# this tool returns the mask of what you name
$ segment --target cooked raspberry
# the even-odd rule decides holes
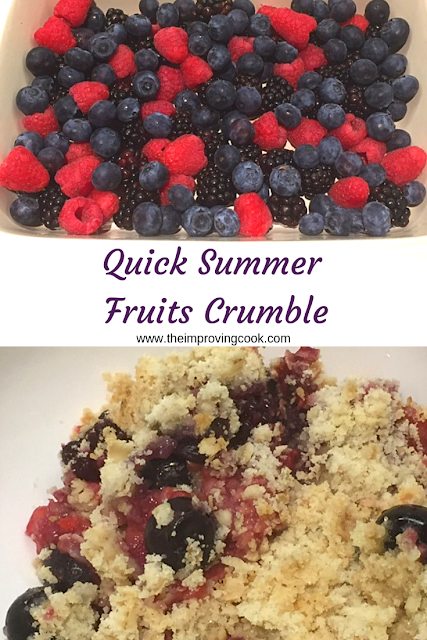
[[[299,126],[292,130],[288,130],[288,138],[292,145],[296,148],[304,144],[309,144],[317,146],[322,139],[327,135],[327,130],[315,120],[303,118]]]
[[[85,114],[87,114],[92,106],[97,102],[103,100],[108,100],[110,93],[108,87],[102,83],[86,81],[74,85],[70,90],[70,95],[72,95],[80,110]]]
[[[286,8],[278,8],[270,16],[271,23],[275,31],[280,35],[288,42],[300,50],[304,49],[309,42],[309,38],[311,33],[317,29],[317,21],[312,17],[302,13],[298,13]]]
[[[346,22],[342,24],[343,27],[348,25],[352,25],[356,26],[361,29],[363,33],[367,33],[366,32],[370,24],[368,20],[362,15],[358,14],[356,14],[356,15]]]
[[[387,179],[395,184],[399,187],[401,187],[417,179],[422,172],[426,165],[427,160],[427,156],[424,150],[418,147],[413,146],[396,150],[386,155],[382,163],[387,172]]]
[[[162,161],[167,167],[171,173],[194,176],[207,166],[208,160],[205,154],[203,141],[197,136],[189,134],[178,138],[166,147],[162,157]]]
[[[103,213],[99,205],[93,200],[83,197],[76,197],[67,201],[61,211],[59,218],[59,225],[68,233],[74,235],[90,235],[99,229],[103,223],[104,219]]]
[[[158,78],[160,82],[160,88],[157,96],[157,100],[164,100],[172,102],[177,94],[181,91],[185,89],[185,85],[181,71],[167,66],[161,66],[157,73]]]
[[[16,146],[5,159],[0,166],[0,185],[11,191],[22,191],[28,193],[36,193],[42,191],[49,183],[50,177],[48,172],[35,156],[34,154],[24,147]]]
[[[368,200],[370,192],[369,186],[366,181],[358,177],[351,177],[340,180],[334,184],[330,190],[329,194],[336,204],[342,207],[349,209],[353,208],[362,209],[366,204]]]
[[[270,19],[275,12],[276,12],[277,8],[277,7],[267,5],[263,5],[258,9],[257,13],[261,13],[270,17]]]
[[[120,201],[118,196],[114,193],[105,191],[105,192],[98,191],[94,189],[94,190],[90,192],[88,198],[94,201],[100,208],[103,214],[104,222],[110,220],[118,211],[120,207]]]
[[[63,55],[71,48],[76,46],[77,44],[70,27],[62,18],[54,17],[50,17],[43,26],[35,32],[34,37],[37,43],[41,46],[47,47],[59,55]]]
[[[228,48],[230,52],[232,61],[235,62],[244,54],[253,52],[253,45],[254,39],[253,37],[239,36],[235,36],[231,38],[228,44]]]
[[[154,37],[154,44],[158,52],[167,60],[173,64],[181,64],[188,57],[188,35],[183,29],[175,27],[168,27],[159,30]]]
[[[88,156],[97,157],[92,148],[89,142],[85,143],[72,143],[69,148],[67,154],[64,156],[69,164],[75,161]]]
[[[89,9],[92,3],[92,0],[59,0],[54,9],[54,15],[59,18],[62,18],[68,22],[71,27],[79,27],[85,22]]]
[[[273,225],[273,219],[270,210],[265,202],[261,199],[259,195],[255,193],[247,193],[239,196],[234,203],[235,210],[239,217],[241,226],[240,229],[240,234],[244,236],[254,237],[258,237],[266,235]]]
[[[155,101],[144,103],[141,109],[141,116],[143,120],[149,115],[156,112],[161,113],[165,115],[170,116],[174,115],[176,112],[175,106],[171,102],[164,100],[157,100]]]
[[[274,75],[277,75],[285,79],[292,86],[296,89],[299,78],[305,73],[305,67],[302,58],[297,58],[295,61],[289,64],[281,63],[276,63],[274,66]]]
[[[268,151],[274,149],[280,149],[284,147],[287,141],[287,132],[284,127],[280,126],[274,113],[275,112],[269,111],[263,115],[254,122],[255,134],[254,143],[258,145],[261,149]]]
[[[22,124],[26,130],[38,133],[43,137],[45,137],[50,133],[59,131],[60,127],[55,115],[53,107],[51,105],[42,113],[37,113],[29,116],[25,116],[22,120]]]
[[[331,131],[330,135],[336,137],[341,143],[344,149],[347,150],[361,142],[367,137],[367,131],[366,124],[364,120],[355,116],[356,115],[350,113],[346,115],[346,122],[338,129]]]
[[[375,163],[381,163],[386,153],[387,149],[386,144],[372,139],[368,137],[358,144],[350,148],[350,151],[359,154],[362,158],[362,159],[366,164]]]
[[[142,149],[143,155],[147,158],[149,162],[154,161],[160,161],[163,155],[164,150],[171,144],[171,141],[167,139],[157,138],[149,141]]]
[[[110,60],[108,64],[112,67],[115,72],[118,79],[122,79],[135,74],[137,70],[134,59],[134,54],[130,48],[125,45],[120,44],[117,49],[116,53],[114,55]]]
[[[94,157],[87,156],[62,167],[57,173],[54,180],[59,184],[63,193],[71,198],[81,196],[85,197],[93,190],[93,186],[91,182],[92,174],[95,168],[101,164],[101,161]]]
[[[161,205],[166,205],[170,204],[168,197],[168,192],[169,188],[177,184],[185,186],[189,189],[194,193],[195,187],[195,180],[190,176],[179,174],[172,174],[166,184],[162,189],[160,193],[161,199]]]
[[[213,77],[213,72],[208,63],[199,57],[190,55],[180,66],[184,83],[187,88],[193,89],[209,80]]]
[[[301,50],[300,56],[303,61],[306,72],[315,70],[319,68],[328,64],[328,61],[322,49],[314,44],[309,44],[302,52]]]

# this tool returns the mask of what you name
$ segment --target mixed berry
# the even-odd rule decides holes
[[[100,10],[89,0],[59,0],[52,16],[34,35],[38,46],[29,52],[26,63],[35,80],[19,92],[16,99],[26,132],[17,137],[14,148],[0,166],[0,185],[18,194],[9,214],[17,224],[85,235],[107,230],[111,225],[146,236],[173,235],[182,228],[191,236],[206,236],[214,232],[222,236],[265,235],[275,223],[298,228],[304,235],[317,235],[325,231],[333,235],[365,234],[384,237],[392,227],[408,226],[411,208],[423,203],[427,190],[417,180],[426,165],[426,152],[413,145],[409,134],[395,125],[406,116],[408,104],[419,92],[419,80],[406,73],[408,60],[399,52],[407,42],[411,28],[403,18],[390,18],[390,7],[385,0],[370,0],[363,15],[357,14],[354,0],[292,0],[291,8],[264,6],[257,11],[251,1],[180,0],[159,5],[157,0],[141,0],[138,14],[128,16],[118,9]],[[328,206],[318,210],[316,196],[329,197]],[[180,185],[171,198],[171,188]]]

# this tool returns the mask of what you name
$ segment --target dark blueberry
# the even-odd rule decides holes
[[[309,213],[301,218],[299,222],[299,230],[302,234],[312,236],[318,235],[324,232],[325,222],[323,216],[319,213]]]
[[[204,22],[200,21],[196,21],[191,23],[188,27],[187,31],[189,36],[193,34],[194,33],[209,34],[209,32],[208,25]]]
[[[93,56],[97,61],[102,62],[107,62],[113,57],[117,50],[118,46],[117,42],[108,34],[104,33],[98,33],[91,39],[90,46],[90,51]]]
[[[50,97],[54,91],[55,87],[55,83],[54,79],[48,76],[40,76],[33,79],[31,86],[36,87],[45,91],[48,95]]]
[[[113,191],[122,183],[122,170],[117,164],[110,162],[104,162],[95,169],[92,175],[92,183],[95,189],[99,191]]]
[[[417,534],[418,542],[424,545],[427,543],[427,509],[422,506],[410,504],[406,504],[393,507],[383,512],[376,522],[385,527],[387,535],[384,546],[386,551],[397,548],[397,537],[409,529],[414,530]]]
[[[240,230],[240,219],[234,210],[220,206],[219,210],[215,211],[214,216],[214,227],[216,232],[223,237],[233,237],[237,236]],[[211,431],[213,424],[222,419],[217,419],[211,426]],[[216,437],[221,437],[218,434],[217,436],[215,432]],[[223,422],[227,422],[229,427],[228,420]],[[217,423],[218,427],[222,426]]]
[[[404,195],[407,201],[409,207],[416,207],[420,205],[425,200],[426,196],[426,188],[421,182],[417,181],[412,182],[407,184],[404,188]]]
[[[249,23],[249,18],[247,14],[243,10],[239,9],[234,9],[228,13],[228,17],[232,20],[234,29],[234,35],[241,35],[245,34],[247,28]]]
[[[15,141],[14,146],[22,146],[26,148],[31,151],[36,157],[44,147],[45,143],[41,135],[35,132],[24,132],[17,137]]]
[[[167,2],[160,4],[156,14],[156,20],[160,27],[165,28],[165,27],[178,26],[179,24],[180,16],[179,9],[172,3]]]
[[[206,100],[211,108],[221,111],[229,110],[234,105],[236,98],[236,90],[232,83],[224,80],[215,80],[206,88]]]
[[[189,189],[183,185],[174,185],[168,189],[168,198],[172,206],[179,212],[183,212],[195,204],[193,194],[190,189]]]
[[[159,66],[159,57],[157,53],[151,49],[140,49],[135,55],[135,63],[139,71],[143,71],[147,70],[155,72]]]
[[[126,19],[125,26],[128,33],[132,36],[143,39],[150,35],[152,30],[152,26],[151,22],[149,18],[143,15],[139,14],[135,14],[130,16]],[[172,26],[171,24],[166,26]]]
[[[43,113],[47,108],[49,104],[49,96],[42,88],[34,86],[30,86],[22,89],[18,92],[16,99],[16,104],[20,111],[25,115],[32,115],[36,113]]]
[[[58,74],[58,83],[65,88],[69,89],[76,84],[83,82],[85,79],[85,73],[76,70],[69,66],[65,66],[61,68]]]
[[[386,23],[389,19],[390,15],[390,7],[388,3],[384,0],[371,0],[367,5],[365,9],[365,15],[369,22],[373,25],[382,25]]]
[[[377,163],[370,163],[372,164],[365,165],[360,172],[359,176],[365,180],[371,188],[377,187],[382,185],[385,181],[387,176],[386,171],[383,166]]]
[[[91,76],[91,80],[97,82],[103,83],[109,87],[114,84],[117,78],[115,72],[111,66],[105,63],[98,65],[93,69]]]
[[[275,60],[280,63],[291,63],[297,59],[299,54],[298,50],[294,47],[286,42],[278,42],[275,51]]]
[[[395,99],[399,100],[406,103],[410,102],[417,94],[419,90],[420,86],[418,79],[413,76],[405,76],[394,80],[393,85],[392,84]]]
[[[411,137],[409,133],[405,131],[400,129],[396,129],[387,143],[387,151],[390,152],[398,149],[405,148],[411,146],[412,142]]]
[[[136,74],[133,79],[133,87],[135,92],[137,96],[146,101],[154,99],[159,90],[160,86],[160,82],[156,74],[149,70],[145,70]]]
[[[405,45],[408,39],[410,31],[410,27],[407,21],[402,18],[395,18],[388,21],[382,28],[380,33],[381,37],[389,47],[391,53],[396,53]]]
[[[319,165],[320,161],[320,155],[318,149],[314,146],[309,144],[305,144],[299,146],[295,151],[294,157],[294,161],[297,166],[303,169],[312,169]]]
[[[332,137],[327,137],[322,140],[318,145],[318,149],[320,153],[320,163],[329,166],[333,166],[343,151],[342,145],[340,141],[336,138]]]
[[[358,209],[347,209],[347,214],[350,220],[350,234],[359,234],[365,231],[364,227],[362,211]]]
[[[135,209],[132,216],[134,230],[141,236],[148,237],[159,235],[161,231],[163,222],[161,210],[159,206],[150,202],[145,202],[138,205]]]
[[[261,83],[264,83],[273,78],[274,74],[274,63],[267,60],[264,64],[263,71],[259,79]]]
[[[254,53],[244,53],[238,60],[236,64],[237,71],[239,74],[243,74],[251,76],[256,76],[261,74],[263,70],[264,66],[264,62],[262,58],[258,54]]]
[[[178,460],[173,458],[174,457],[164,460],[152,459],[148,460],[142,469],[141,474],[149,483],[151,489],[160,489],[167,486],[172,487],[179,485],[190,485],[191,481],[186,462],[182,460]]]
[[[261,56],[264,60],[273,57],[274,57],[276,49],[277,43],[270,37],[266,35],[262,35],[256,37],[253,44],[254,48],[254,52]]]
[[[340,236],[347,236],[350,234],[351,226],[351,222],[346,209],[340,207],[335,205],[331,210],[326,213],[325,218],[325,228],[331,235]]]
[[[193,436],[185,436],[178,441],[177,447],[174,453],[175,457],[194,463],[199,464],[203,464],[206,459],[204,455],[200,453],[199,449],[199,445],[200,439]]]
[[[266,15],[259,13],[250,17],[249,28],[249,34],[253,36],[267,35],[271,35],[272,31],[271,23],[270,18]]]
[[[251,115],[256,113],[261,106],[262,102],[262,97],[258,90],[254,87],[245,86],[247,87],[242,87],[237,90],[235,104],[237,109],[243,113],[247,115]]]
[[[324,104],[319,110],[317,114],[317,118],[321,125],[325,127],[326,129],[331,130],[337,129],[343,125],[346,119],[346,114],[344,110],[340,105],[334,104]]]
[[[90,52],[85,50],[78,47],[73,47],[67,51],[64,57],[64,60],[67,65],[79,71],[86,72],[90,71],[94,67],[94,62],[93,57]]]
[[[94,31],[85,27],[80,27],[73,30],[73,34],[75,38],[78,47],[88,51],[90,46],[90,41],[95,34]]]
[[[377,110],[381,110],[386,108],[390,106],[393,101],[394,95],[393,89],[388,83],[384,82],[376,82],[367,88],[364,94],[365,99],[367,104]]]
[[[408,64],[408,60],[405,55],[399,54],[392,54],[387,57],[381,65],[380,68],[381,73],[385,74],[388,78],[397,78],[403,75],[406,71]]]
[[[191,54],[202,57],[206,55],[212,46],[213,43],[212,40],[208,34],[194,33],[190,35],[188,42],[188,48]]]
[[[348,54],[348,49],[346,44],[342,40],[334,39],[330,39],[323,47],[325,55],[327,59],[330,64],[340,64],[344,62],[347,58]]]
[[[216,111],[208,107],[201,107],[201,108],[193,110],[191,116],[191,121],[194,126],[202,131],[215,127],[219,121],[219,113]]]
[[[154,161],[145,165],[141,170],[139,174],[139,183],[142,188],[148,191],[154,191],[163,187],[169,179],[169,172],[166,166],[160,162]]]
[[[296,169],[288,165],[280,165],[271,172],[269,181],[272,191],[279,196],[291,197],[292,196],[298,195],[301,189],[301,175]]]
[[[128,39],[128,32],[123,24],[112,24],[107,28],[106,32],[116,41],[118,45],[126,43]]]
[[[54,112],[59,122],[64,123],[70,120],[76,116],[79,110],[77,105],[72,96],[68,95],[58,100],[54,107]]]
[[[335,78],[326,78],[322,83],[319,89],[319,95],[322,102],[325,103],[343,104],[345,100],[347,93],[344,84],[339,80]]]
[[[308,15],[313,15],[314,11],[314,0],[292,0],[291,7],[292,10],[300,13],[304,13]]]
[[[35,76],[53,76],[57,69],[57,59],[52,51],[45,47],[35,47],[27,54],[26,61],[26,65],[29,71]]]
[[[63,128],[63,132],[66,137],[70,140],[74,142],[80,143],[89,141],[91,137],[92,133],[92,127],[88,121],[84,119],[80,118],[71,119],[64,123]]]
[[[175,106],[178,111],[187,110],[192,110],[200,108],[201,104],[200,99],[197,94],[190,90],[187,89],[177,94],[175,98]]]
[[[350,69],[350,75],[352,79],[356,84],[363,85],[369,85],[376,81],[378,77],[379,73],[377,65],[371,60],[367,59],[360,59],[353,63]]]
[[[381,142],[388,142],[390,139],[396,128],[394,121],[389,114],[381,113],[377,113],[372,115],[367,119],[366,123],[368,134],[370,137]]]
[[[152,22],[155,22],[158,8],[159,8],[159,4],[158,0],[140,0],[139,7],[140,13],[148,17]]]
[[[96,483],[100,482],[100,473],[99,468],[96,461],[87,456],[77,456],[70,465],[71,469],[78,478],[92,483]]]
[[[394,122],[398,122],[402,120],[406,116],[408,109],[406,103],[396,100],[394,100],[389,106],[387,111],[391,116]]]
[[[259,166],[253,162],[249,161],[238,163],[232,173],[232,181],[238,193],[250,193],[257,192],[262,188],[264,180],[263,172]]]
[[[382,203],[376,202],[374,201],[367,204],[363,210],[362,214],[364,227],[367,234],[372,236],[379,237],[384,236],[391,230],[391,222],[390,209]]]
[[[319,88],[323,81],[323,79],[321,75],[314,71],[310,71],[303,74],[298,80],[298,89],[309,89],[313,91]]]
[[[213,216],[209,208],[195,204],[184,212],[182,225],[188,235],[195,237],[203,237],[209,235],[213,229]]]
[[[295,129],[301,123],[302,117],[301,111],[296,107],[289,103],[279,105],[274,111],[278,121],[281,125],[288,129]]]
[[[91,30],[96,34],[101,32],[104,28],[106,24],[106,19],[104,14],[102,10],[96,6],[92,6],[89,10],[85,23],[85,27]]]
[[[268,183],[264,182],[263,186],[261,188],[257,193],[262,200],[266,203],[267,203],[270,196],[270,189]]]
[[[387,44],[380,38],[372,38],[367,40],[363,47],[361,52],[363,58],[369,59],[378,65],[383,62],[384,62],[388,55],[389,50]]]
[[[104,159],[109,159],[119,153],[121,146],[121,138],[117,131],[110,128],[104,127],[94,131],[90,138],[90,143],[93,150]]]
[[[102,100],[94,104],[91,108],[88,115],[88,119],[91,125],[96,128],[104,127],[108,125],[115,119],[117,114],[117,110],[115,106],[111,101],[107,100]]]
[[[59,150],[55,148],[51,147],[45,147],[38,155],[38,159],[45,168],[47,169],[51,176],[53,176],[65,165],[66,161],[63,153]]]
[[[53,588],[58,591],[65,592],[72,588],[76,582],[100,584],[100,581],[93,568],[86,564],[79,562],[67,554],[61,553],[58,549],[54,549],[44,563],[50,570],[53,575],[57,578],[58,582],[53,585]]]
[[[339,23],[345,22],[351,19],[355,15],[356,11],[356,3],[352,0],[340,0],[334,4],[331,10],[331,17]]]
[[[354,25],[348,25],[343,27],[341,31],[340,38],[346,45],[349,51],[354,51],[358,50],[364,46],[365,40],[365,36],[361,29]]]
[[[300,89],[291,96],[291,104],[298,108],[302,114],[306,114],[314,108],[316,103],[316,95],[312,90],[308,89]]]
[[[243,119],[247,119],[245,115],[237,110],[233,110],[225,114],[221,122],[221,129],[225,136],[229,138],[230,128],[231,124],[237,120]]]
[[[317,28],[316,33],[317,37],[321,42],[325,43],[332,39],[338,39],[340,35],[341,31],[341,27],[335,20],[331,19],[326,19],[321,21]]]
[[[242,10],[246,12],[249,17],[255,14],[255,7],[251,0],[234,0],[233,3],[233,9],[237,9],[237,8]]]
[[[315,0],[314,5],[313,16],[317,21],[319,23],[326,19],[330,18],[330,10],[327,4],[324,0]]]
[[[41,213],[38,200],[30,196],[21,196],[13,202],[10,208],[10,215],[15,222],[21,225],[29,227],[37,227],[42,225],[41,217]]]
[[[231,174],[233,170],[241,161],[241,155],[238,149],[231,145],[225,145],[218,148],[214,156],[214,161],[219,170],[227,174]]]
[[[189,22],[195,19],[196,15],[195,10],[195,2],[192,0],[175,0],[174,4],[178,8],[181,22]]]
[[[355,176],[359,175],[359,174],[363,167],[363,162],[361,158],[358,154],[351,152],[345,152],[340,155],[335,164],[335,167],[338,173],[342,178],[346,178]]]
[[[65,155],[68,151],[70,145],[68,141],[62,133],[53,132],[47,135],[44,142],[47,147],[51,147],[55,148],[59,150]]]
[[[176,234],[180,230],[182,222],[182,213],[178,211],[171,205],[165,205],[160,207],[161,211],[162,219],[162,225],[160,231],[160,235],[167,235],[167,236]]]
[[[154,138],[168,138],[172,130],[173,123],[170,117],[160,112],[156,112],[149,115],[144,119],[143,124],[145,130]]]
[[[325,217],[328,212],[332,210],[335,205],[334,201],[328,196],[321,194],[323,195],[318,195],[314,196],[310,202],[310,206],[309,207],[310,213],[318,213]]]
[[[140,105],[138,100],[130,97],[125,99],[118,104],[117,111],[117,117],[119,121],[126,123],[132,122],[134,120],[139,116],[140,110]]]
[[[35,606],[40,606],[46,599],[46,597],[43,586],[29,589],[15,600],[7,611],[5,622],[5,634],[8,640],[27,640],[35,634],[38,630],[38,625],[30,613],[30,609]]]
[[[245,118],[240,118],[242,119],[237,119],[232,122],[229,127],[229,137],[231,141],[235,144],[240,147],[252,143],[255,137],[255,130],[253,124],[249,120]]]
[[[207,55],[207,61],[212,70],[218,72],[226,71],[229,67],[231,62],[231,55],[229,50],[224,44],[218,43],[214,43],[210,49]]]

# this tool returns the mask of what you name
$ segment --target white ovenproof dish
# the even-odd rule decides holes
[[[25,66],[26,53],[34,46],[33,33],[52,15],[56,0],[37,0],[33,2],[26,0],[1,0],[2,9],[0,19],[0,105],[3,125],[0,129],[0,159],[4,158],[10,150],[16,137],[22,130],[20,123],[21,115],[15,105],[15,97],[19,89],[27,85],[31,77]],[[409,59],[408,72],[419,78],[422,90],[411,103],[407,117],[396,126],[406,129],[412,136],[413,144],[427,149],[427,127],[425,123],[427,74],[425,59],[427,48],[427,0],[389,0],[393,17],[404,17],[411,25],[411,36],[402,53],[407,54]],[[393,229],[387,238],[375,239],[369,238],[370,244],[376,247],[396,242],[412,245],[427,244],[427,202],[413,211],[409,226],[404,229]],[[67,237],[61,232],[50,232],[43,227],[33,229],[21,228],[10,219],[8,210],[15,196],[0,188],[0,233],[16,236],[62,238]],[[309,241],[297,231],[276,225],[268,235],[267,240],[299,240],[307,242],[317,240],[343,240],[326,234]],[[112,6],[118,6],[129,13],[138,12],[138,2],[134,0],[99,0],[98,5],[105,10]],[[135,233],[123,231],[114,227],[111,231],[96,238],[121,239],[141,239]],[[368,0],[356,0],[359,12],[363,13]],[[270,4],[281,4],[290,5],[290,0],[271,0]],[[182,232],[173,239],[186,240],[190,239]],[[350,243],[367,238],[346,239]],[[255,0],[259,5],[270,3]],[[211,242],[215,236],[206,239]]]

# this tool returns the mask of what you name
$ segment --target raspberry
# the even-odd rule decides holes
[[[275,115],[271,110],[263,115],[254,122],[255,134],[254,143],[258,145],[261,149],[268,151],[274,149],[279,149],[284,147],[287,141],[287,132],[284,127],[280,126]]]
[[[50,182],[50,177],[48,172],[35,156],[27,149],[18,145],[9,154],[5,159],[0,166],[0,185],[11,191],[22,191],[28,193],[37,193],[43,190]]]
[[[161,27],[156,23],[152,25],[152,34],[153,36],[157,34],[160,31]]]
[[[275,31],[281,35],[286,41],[300,50],[304,49],[308,45],[311,32],[315,31],[317,27],[317,21],[312,17],[305,14],[295,12],[287,8],[279,8],[270,15],[271,23]]]
[[[263,5],[258,9],[257,13],[261,13],[270,17],[270,20],[272,16],[273,16],[277,9],[277,7],[275,7],[267,5]]]
[[[235,62],[244,54],[253,52],[254,48],[253,47],[254,37],[237,36],[233,36],[228,44],[228,48],[230,52],[232,61]]]
[[[43,26],[35,32],[34,37],[37,43],[41,46],[47,47],[59,55],[63,55],[71,48],[76,46],[77,44],[70,27],[62,18],[50,17]]]
[[[141,109],[141,116],[143,120],[149,115],[156,112],[161,113],[165,115],[170,116],[174,115],[176,112],[175,106],[171,102],[164,100],[157,100],[155,101],[144,103]]]
[[[103,221],[105,222],[112,218],[118,211],[120,206],[120,202],[119,198],[115,193],[109,192],[103,192],[95,190],[91,191],[88,197],[96,203],[100,208],[103,214]]]
[[[161,55],[172,64],[181,64],[188,57],[188,35],[183,29],[175,27],[168,27],[160,30],[154,37],[154,44],[158,52]]]
[[[154,161],[160,161],[163,156],[163,153],[167,146],[171,145],[171,141],[167,139],[157,138],[149,141],[142,149],[143,155],[147,158],[149,162]]]
[[[59,224],[67,233],[75,235],[90,235],[99,229],[103,223],[104,219],[103,212],[97,203],[90,199],[82,197],[77,197],[67,201],[61,211],[59,218]]]
[[[214,76],[212,70],[206,61],[196,56],[189,55],[181,65],[182,76],[186,87],[192,89],[193,89],[209,80]]]
[[[54,180],[60,185],[62,192],[70,198],[74,198],[80,196],[86,197],[93,189],[91,181],[92,174],[95,168],[101,164],[101,161],[94,157],[87,156],[62,167],[57,173]]]
[[[292,86],[293,86],[296,90],[299,78],[305,73],[305,67],[302,58],[297,58],[295,61],[289,64],[281,63],[276,63],[274,66],[274,74],[283,78]]]
[[[327,130],[315,120],[303,118],[299,126],[292,130],[288,131],[288,138],[292,145],[296,148],[304,144],[309,144],[317,146],[322,139],[326,136]]]
[[[370,193],[369,185],[362,178],[356,177],[351,177],[340,180],[334,184],[330,190],[329,194],[336,204],[342,207],[349,209],[353,208],[362,209],[367,203]]]
[[[53,107],[51,105],[42,113],[37,113],[29,116],[25,116],[22,120],[22,124],[26,130],[38,133],[43,137],[45,137],[50,133],[59,131],[60,127],[55,115]]]
[[[240,230],[240,234],[244,236],[257,237],[266,235],[273,225],[273,219],[270,210],[265,202],[261,199],[259,195],[254,193],[247,193],[239,196],[234,203],[235,210],[239,217],[241,225]]]
[[[304,64],[305,70],[306,72],[315,70],[319,68],[328,64],[328,61],[322,49],[318,47],[313,44],[309,44],[302,52],[301,50],[300,56]]]
[[[427,160],[427,154],[419,147],[412,146],[405,148],[396,150],[391,152],[386,155],[382,163],[387,172],[387,179],[395,184],[399,187],[401,187],[417,179],[425,167]]]
[[[122,79],[133,75],[137,72],[137,68],[135,64],[133,51],[125,45],[121,44],[118,47],[116,52],[110,60],[108,64],[112,67],[115,72],[118,79]]]
[[[362,159],[366,164],[377,163],[381,163],[386,153],[387,149],[386,144],[372,139],[368,137],[358,144],[350,148],[350,151],[359,154],[362,158]]]
[[[346,122],[339,128],[330,132],[330,134],[338,139],[341,143],[344,149],[347,150],[361,142],[367,137],[367,133],[366,124],[364,120],[355,116],[354,114],[346,114]]]
[[[161,66],[157,73],[158,78],[160,82],[160,88],[157,96],[157,100],[164,100],[172,102],[178,93],[185,89],[185,86],[182,74],[180,70],[165,66]]]
[[[197,136],[189,134],[180,137],[167,146],[163,154],[162,161],[167,167],[171,173],[176,173],[193,176],[206,167],[208,160],[204,152],[204,142]]]
[[[342,27],[349,25],[353,25],[356,26],[361,29],[363,33],[366,33],[370,23],[369,22],[363,15],[357,14],[356,15],[346,22],[342,24]]]
[[[71,27],[80,27],[85,21],[90,7],[92,3],[92,0],[59,0],[54,9],[54,15],[67,21]]]
[[[189,189],[194,193],[195,187],[195,181],[192,177],[184,175],[176,174],[172,174],[166,184],[162,189],[160,193],[161,199],[161,205],[166,205],[170,204],[168,197],[168,191],[170,187],[178,184],[185,186]]]
[[[108,87],[102,83],[86,81],[74,85],[69,92],[72,97],[73,97],[79,108],[84,114],[88,113],[90,109],[97,101],[108,100],[110,93]]]
[[[68,164],[85,157],[91,156],[92,157],[97,157],[91,147],[89,142],[85,143],[72,143],[69,148],[67,153],[65,156]]]

